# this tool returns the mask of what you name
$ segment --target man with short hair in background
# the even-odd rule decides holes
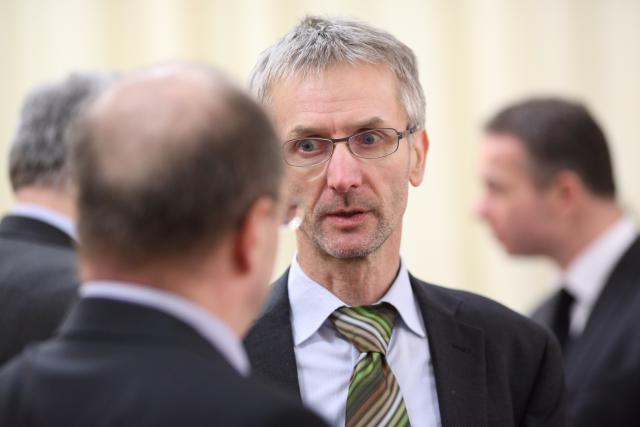
[[[559,426],[564,424],[563,387],[560,353],[551,335],[533,322],[484,297],[428,284],[412,276],[400,256],[402,221],[407,204],[409,184],[417,187],[423,179],[428,146],[425,124],[425,102],[414,53],[389,33],[357,21],[332,18],[307,17],[261,56],[252,74],[251,85],[261,102],[269,107],[283,141],[281,151],[287,170],[287,189],[302,221],[297,231],[297,251],[288,270],[274,285],[270,301],[245,341],[255,372],[279,384],[335,426],[511,426]]]
[[[17,203],[0,223],[0,366],[31,342],[47,339],[53,334],[77,294],[78,283],[75,252],[73,247],[75,211],[74,188],[69,168],[69,146],[66,130],[84,103],[97,94],[111,79],[106,74],[72,74],[63,81],[38,87],[27,96],[20,115],[18,128],[10,149],[9,162],[10,179]]]
[[[511,255],[542,255],[553,261],[561,270],[557,283],[559,289],[534,312],[533,318],[554,331],[562,347],[565,364],[570,425],[578,427],[601,426],[637,426],[640,421],[640,274],[640,240],[634,221],[624,212],[617,199],[611,157],[603,131],[583,104],[558,98],[540,98],[519,102],[506,107],[489,120],[480,153],[480,173],[486,189],[477,211],[491,226],[496,237]]]
[[[278,228],[283,214],[280,199],[281,173],[276,136],[264,112],[248,96],[229,83],[219,72],[203,66],[177,64],[154,67],[121,80],[99,97],[74,128],[74,168],[78,191],[78,230],[81,280],[80,297],[55,338],[27,350],[0,371],[0,425],[31,426],[322,426],[320,419],[272,389],[246,377],[251,369],[240,340],[263,303],[276,252]]]

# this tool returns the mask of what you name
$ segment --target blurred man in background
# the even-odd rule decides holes
[[[633,220],[624,213],[617,200],[611,157],[603,131],[583,105],[559,99],[534,99],[508,106],[489,121],[480,150],[480,173],[485,185],[485,193],[478,206],[478,212],[491,226],[496,237],[509,253],[516,255],[543,255],[555,262],[561,270],[557,291],[534,312],[533,318],[554,331],[563,349],[568,391],[571,426],[637,426],[640,421],[640,275],[640,241]]]
[[[174,64],[147,70],[116,83],[100,97],[74,128],[74,168],[78,191],[78,220],[81,296],[54,339],[27,350],[7,364],[0,374],[0,425],[119,426],[321,426],[320,420],[274,391],[248,379],[249,364],[240,340],[263,302],[276,251],[277,231],[283,215],[279,197],[282,170],[275,133],[262,109],[213,70],[204,67]]]
[[[330,18],[307,17],[278,43],[264,52],[252,74],[252,86],[261,101],[270,107],[281,137],[283,159],[287,164],[287,189],[297,202],[302,222],[297,231],[297,252],[288,271],[275,283],[269,304],[245,341],[256,372],[283,386],[335,426],[564,425],[563,388],[560,352],[551,335],[538,325],[483,297],[430,285],[411,276],[400,257],[400,243],[409,185],[418,186],[422,182],[428,145],[425,129],[425,102],[414,53],[389,33],[359,22]]]
[[[75,74],[60,82],[40,87],[29,94],[23,106],[16,135],[11,146],[9,161],[10,178],[17,204],[0,223],[0,365],[22,350],[28,343],[45,339],[53,334],[77,293],[78,282],[73,244],[75,211],[74,189],[69,168],[69,145],[66,133],[69,124],[83,105],[111,80],[106,75],[90,74]]]

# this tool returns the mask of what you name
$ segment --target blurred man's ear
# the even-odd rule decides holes
[[[571,171],[559,171],[556,175],[550,184],[549,184],[554,203],[561,214],[568,215],[572,213],[583,198],[585,189],[582,181],[578,175]]]
[[[271,197],[263,196],[256,200],[252,205],[248,211],[243,222],[239,228],[237,234],[235,252],[234,258],[238,269],[243,273],[251,273],[261,266],[265,262],[264,257],[269,255],[266,253],[273,248],[274,243],[273,228],[277,230],[278,220],[276,213],[277,208],[277,204]]]
[[[411,150],[411,161],[409,175],[409,181],[414,186],[420,185],[423,179],[427,155],[429,147],[429,140],[426,131],[422,130],[411,136],[413,140],[409,146]]]

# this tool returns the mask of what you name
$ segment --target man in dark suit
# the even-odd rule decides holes
[[[556,341],[543,328],[500,305],[480,296],[427,284],[411,276],[399,255],[403,215],[407,204],[408,184],[421,184],[429,140],[424,129],[425,104],[413,51],[389,34],[360,22],[328,18],[307,17],[278,43],[264,52],[253,72],[251,86],[261,101],[270,106],[283,142],[282,154],[287,166],[287,186],[292,205],[296,205],[301,222],[297,232],[297,252],[288,271],[275,283],[269,304],[245,340],[255,372],[283,386],[335,426],[378,425],[451,426],[564,425],[562,364]]]
[[[29,348],[0,370],[0,425],[7,426],[211,426],[322,426],[320,419],[272,389],[248,378],[249,364],[240,339],[263,302],[275,252],[282,207],[278,201],[282,171],[274,132],[262,109],[213,70],[199,66],[174,64],[139,72],[115,84],[95,101],[73,129],[74,168],[78,191],[78,230],[81,279],[80,298],[54,339]]]
[[[562,346],[565,365],[570,426],[636,426],[640,421],[640,300],[640,239],[632,219],[624,213],[617,201],[612,163],[605,137],[600,127],[583,105],[560,99],[549,98],[528,100],[506,107],[488,122],[486,136],[481,146],[480,171],[486,185],[486,193],[479,205],[479,212],[491,225],[496,236],[510,253],[518,255],[543,255],[554,261],[561,270],[557,291],[534,312],[533,319],[555,331]]]
[[[39,87],[28,95],[23,107],[18,128],[11,147],[9,165],[11,182],[17,203],[12,211],[0,221],[0,366],[18,353],[30,342],[44,340],[53,334],[77,294],[78,283],[73,238],[73,221],[75,214],[72,183],[70,178],[66,129],[82,104],[99,91],[109,80],[106,76],[95,74],[75,74],[61,82]]]

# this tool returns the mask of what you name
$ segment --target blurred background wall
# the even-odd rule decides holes
[[[525,313],[549,291],[556,270],[542,260],[508,258],[493,240],[488,229],[473,217],[471,210],[480,188],[475,169],[480,128],[486,119],[507,102],[534,95],[557,94],[585,101],[604,127],[611,144],[622,201],[637,220],[640,207],[640,0],[623,0],[261,0],[0,0],[0,213],[9,209],[12,201],[7,175],[7,153],[23,97],[34,84],[58,79],[75,70],[103,69],[125,71],[160,61],[175,59],[193,59],[220,65],[244,84],[258,53],[276,41],[305,14],[334,14],[354,17],[386,29],[413,48],[420,61],[422,82],[427,96],[427,128],[431,141],[425,183],[412,192],[405,222],[402,252],[412,272],[423,279],[452,287],[468,289],[491,297]],[[293,234],[283,234],[276,275],[287,266],[294,249]]]

